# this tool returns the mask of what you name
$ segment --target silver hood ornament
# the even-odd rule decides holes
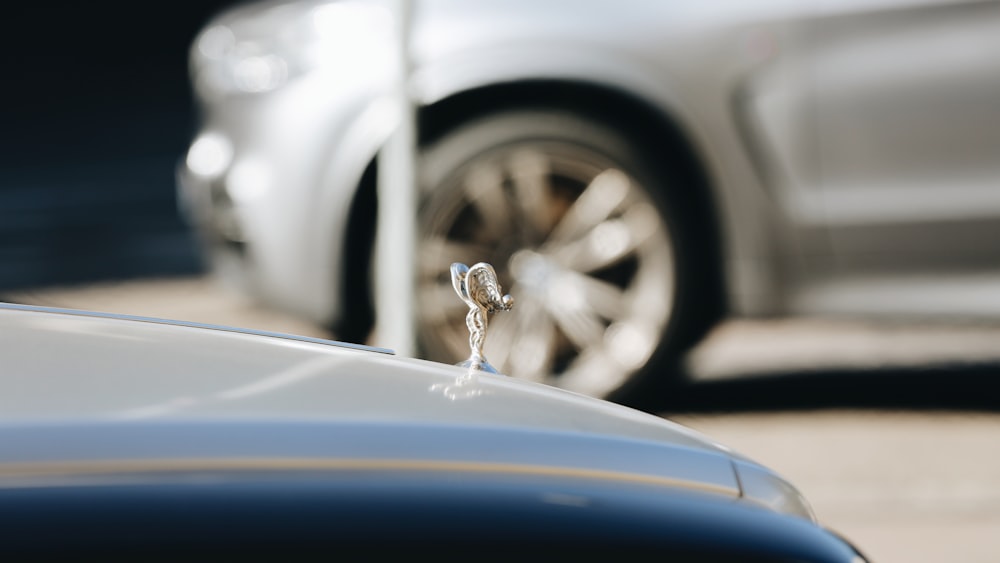
[[[490,373],[499,373],[496,369],[488,363],[483,353],[489,314],[500,310],[509,311],[513,304],[513,297],[503,294],[494,269],[490,264],[481,262],[469,267],[461,263],[453,263],[450,269],[453,286],[457,294],[470,308],[466,318],[466,324],[470,332],[469,342],[471,350],[470,358],[460,363],[459,366]]]

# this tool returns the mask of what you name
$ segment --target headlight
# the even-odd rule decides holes
[[[392,56],[393,17],[385,5],[375,2],[356,2],[348,0],[343,2],[313,3],[297,3],[244,8],[223,16],[200,33],[191,48],[191,70],[197,94],[210,99],[221,95],[262,93],[273,90],[297,76],[326,65],[355,66],[382,62],[373,59]]]
[[[186,156],[186,165],[191,172],[203,177],[215,177],[220,175],[229,167],[233,154],[232,146],[228,139],[219,133],[209,132],[201,135],[193,142]]]

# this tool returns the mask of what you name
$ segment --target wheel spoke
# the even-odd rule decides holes
[[[458,298],[450,281],[435,281],[422,284],[418,290],[418,301],[422,318],[427,322],[437,325],[447,322],[456,317],[462,315],[468,308],[466,304]]]
[[[584,302],[580,301],[571,304],[567,302],[563,307],[558,303],[550,303],[552,315],[559,327],[576,348],[584,350],[601,342],[604,333],[605,327],[598,314]]]
[[[582,351],[567,370],[561,379],[561,383],[565,388],[580,393],[592,395],[600,395],[620,385],[623,374],[620,369],[608,355],[604,348],[594,347],[594,348]],[[620,379],[609,381],[608,377],[616,377]]]
[[[448,272],[451,264],[455,262],[462,262],[470,265],[483,260],[489,256],[489,249],[484,245],[466,242],[460,242],[438,236],[427,238],[421,241],[419,252],[419,274],[423,277],[436,277]]]
[[[549,249],[549,255],[562,266],[580,272],[590,272],[613,264],[632,253],[635,248],[647,240],[659,228],[660,222],[657,211],[648,203],[633,205],[622,217],[606,220],[596,225],[583,237],[567,244],[555,246]]]
[[[516,322],[519,312],[516,308],[514,313],[497,315],[489,324],[487,338],[484,347],[484,352],[489,362],[502,372],[509,371],[506,367],[513,351],[513,341],[517,336],[519,328]],[[515,300],[521,301],[516,295]]]
[[[484,227],[488,240],[498,240],[509,235],[511,220],[509,203],[503,189],[503,175],[499,167],[491,163],[482,163],[472,168],[465,179],[465,190],[470,203],[478,210],[481,223]]]
[[[547,159],[541,152],[524,150],[512,155],[510,163],[511,177],[517,204],[521,212],[525,216],[528,226],[532,228],[536,236],[541,236],[550,230],[555,219],[551,198],[549,180],[550,167]]]
[[[551,318],[541,307],[533,306],[524,311],[518,320],[519,329],[512,348],[514,353],[510,361],[512,375],[541,382],[551,369],[555,348],[555,327]]]
[[[577,284],[582,292],[585,302],[598,314],[602,317],[609,320],[615,320],[627,313],[626,294],[625,290],[615,284],[576,272],[567,271],[563,274],[573,279],[573,284]]]
[[[628,177],[617,169],[608,169],[597,175],[584,190],[555,227],[546,245],[559,245],[575,239],[590,230],[610,216],[627,196],[630,184]]]

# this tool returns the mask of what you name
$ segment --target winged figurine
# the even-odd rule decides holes
[[[510,310],[513,304],[513,297],[503,294],[494,268],[489,264],[481,262],[469,267],[461,263],[453,263],[450,268],[453,286],[457,294],[470,308],[466,318],[466,324],[470,333],[469,341],[471,352],[470,358],[457,365],[491,373],[498,373],[496,369],[488,363],[483,353],[483,349],[488,323],[488,315],[493,312]]]

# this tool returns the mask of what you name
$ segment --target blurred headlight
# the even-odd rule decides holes
[[[214,177],[219,175],[227,169],[233,156],[233,149],[228,139],[220,134],[212,132],[208,132],[199,136],[192,144],[188,151],[186,158],[186,165],[191,172],[204,177]]]
[[[244,8],[223,16],[200,33],[191,48],[191,71],[197,93],[205,98],[234,94],[252,94],[272,91],[298,75],[326,65],[356,66],[372,62],[374,58],[391,53],[394,24],[391,12],[381,3],[347,1],[326,3],[297,3]]]

